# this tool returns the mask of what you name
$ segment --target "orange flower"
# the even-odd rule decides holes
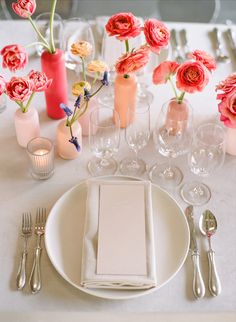
[[[71,50],[72,54],[80,56],[82,58],[84,58],[90,55],[92,51],[92,46],[89,42],[85,41],[79,41],[77,42],[72,44],[71,46]]]

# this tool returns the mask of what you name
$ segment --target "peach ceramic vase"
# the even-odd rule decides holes
[[[28,111],[24,113],[19,109],[21,108],[17,109],[14,115],[14,120],[16,135],[17,141],[20,146],[26,148],[27,145],[30,140],[36,137],[40,137],[40,131],[39,118],[37,110],[33,108],[28,109]]]
[[[127,112],[129,109],[134,111],[136,106],[137,86],[137,78],[135,74],[129,74],[129,77],[127,78],[122,74],[117,74],[114,84],[114,109],[118,112],[120,119],[120,127],[125,129],[126,125],[126,120]]]
[[[82,135],[84,136],[88,136],[89,134],[89,126],[90,114],[98,105],[97,106],[97,101],[95,97],[92,97],[89,101],[89,102],[87,110],[84,115],[79,118],[79,122],[81,126],[82,130]]]
[[[169,100],[168,109],[166,115],[166,127],[172,129],[173,135],[182,130],[181,126],[187,125],[186,124],[185,120],[186,121],[189,119],[191,111],[189,102],[187,100],[183,99],[184,100],[180,103],[174,98],[173,98]]]
[[[82,150],[82,130],[79,122],[77,120],[73,125],[73,136],[76,137],[80,146],[80,151],[77,151],[76,147],[70,142],[69,141],[71,138],[70,128],[66,125],[66,120],[61,120],[63,121],[60,121],[57,127],[56,134],[56,144],[58,153],[61,158],[70,160],[75,159],[81,154]]]
[[[226,152],[231,155],[236,156],[236,128],[232,128],[228,127],[226,129]]]
[[[64,52],[59,49],[56,49],[56,53],[52,54],[47,51],[44,51],[41,56],[41,64],[43,72],[47,75],[48,79],[52,79],[52,83],[50,87],[46,91],[45,89],[46,108],[48,116],[54,119],[60,119],[65,117],[65,113],[60,107],[60,103],[68,104],[67,83],[67,78],[65,64],[64,56]]]

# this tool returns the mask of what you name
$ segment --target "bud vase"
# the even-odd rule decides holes
[[[66,120],[62,120],[58,125],[57,127],[56,134],[56,144],[58,153],[61,158],[70,160],[75,159],[81,154],[82,150],[82,130],[79,122],[77,120],[73,125],[73,136],[76,137],[80,146],[80,151],[77,151],[76,147],[70,142],[69,141],[71,138],[70,128],[66,125]]]
[[[79,122],[81,126],[82,130],[82,135],[84,136],[88,136],[89,134],[89,124],[90,114],[97,106],[97,101],[94,97],[90,99],[89,102],[87,110],[83,116],[79,118]]]
[[[41,61],[42,71],[47,75],[48,79],[52,79],[52,83],[50,87],[46,91],[45,89],[46,108],[48,116],[54,119],[60,119],[65,117],[65,113],[60,107],[60,103],[68,104],[67,83],[67,78],[65,64],[64,56],[64,52],[59,49],[56,49],[56,53],[52,54],[47,51],[44,51],[41,56]]]
[[[166,120],[166,127],[167,129],[171,129],[172,134],[174,135],[178,132],[181,132],[183,128],[182,127],[186,126],[188,121],[189,117],[193,117],[191,115],[192,111],[190,107],[190,105],[188,101],[184,99],[181,103],[178,103],[178,102],[174,97],[167,102],[168,106],[167,105]]]
[[[117,74],[114,84],[114,109],[118,112],[120,119],[120,126],[121,128],[125,128],[127,124],[126,123],[126,118],[128,109],[134,111],[136,106],[137,86],[137,79],[136,75],[132,74],[127,75],[127,79],[123,74]]]
[[[27,112],[23,113],[21,109],[17,109],[14,115],[14,120],[16,135],[17,141],[20,146],[26,148],[29,141],[34,138],[40,136],[40,133],[39,118],[37,110],[33,108],[30,108]]]
[[[226,152],[231,155],[236,156],[236,128],[232,128],[228,127],[226,129]]]

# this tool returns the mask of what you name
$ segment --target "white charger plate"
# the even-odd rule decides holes
[[[86,180],[67,191],[55,204],[48,215],[45,233],[45,242],[48,255],[53,265],[59,274],[69,283],[78,289],[88,294],[102,298],[111,299],[125,299],[139,297],[150,293],[160,288],[173,278],[181,268],[186,258],[189,247],[189,230],[187,221],[183,212],[174,199],[166,192],[162,190],[156,185],[152,185],[153,214],[154,220],[155,245],[156,259],[157,287],[147,290],[131,290],[97,289],[86,289],[80,285],[83,232],[86,207],[86,199],[87,191]],[[138,180],[133,178],[122,176],[109,176],[102,179],[115,180]]]

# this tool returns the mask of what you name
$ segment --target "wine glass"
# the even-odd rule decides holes
[[[191,144],[192,130],[192,109],[189,103],[185,100],[179,104],[174,98],[163,105],[157,120],[153,133],[153,139],[155,147],[161,155],[168,157],[168,162],[163,163],[161,164],[157,163],[153,165],[149,172],[149,176],[151,181],[165,188],[172,188],[177,186],[182,182],[183,176],[182,171],[176,166],[172,165],[171,160],[187,153],[189,150]]]
[[[120,127],[119,114],[111,108],[107,107],[99,107],[90,112],[89,135],[89,142],[91,151],[95,156],[95,158],[91,159],[88,164],[88,168],[90,172],[93,176],[99,176],[108,175],[116,173],[118,166],[117,162],[113,157],[114,154],[118,152],[120,141]]]
[[[224,162],[225,154],[225,133],[223,127],[215,123],[206,123],[199,126],[194,134],[192,142],[191,149],[188,155],[188,164],[191,172],[197,175],[202,177],[206,177],[212,174],[222,166]],[[180,191],[181,195],[185,202],[194,205],[202,205],[208,202],[211,197],[211,192],[209,187],[201,182],[196,181],[184,184]]]
[[[93,59],[95,55],[95,45],[93,33],[90,25],[85,19],[81,18],[70,18],[65,21],[63,33],[63,47],[65,54],[65,64],[68,69],[73,70],[78,74],[82,70],[82,66],[80,57],[75,55],[71,53],[71,45],[78,41],[86,41],[91,44],[93,49],[90,55],[84,59],[89,61]]]
[[[120,172],[126,175],[139,176],[143,174],[146,170],[146,163],[142,159],[138,158],[138,152],[144,148],[147,144],[149,140],[150,136],[150,108],[149,104],[138,101],[135,109],[131,108],[128,109],[126,119],[125,137],[128,145],[135,153],[135,158],[131,158],[129,157],[122,160],[120,164]]]

